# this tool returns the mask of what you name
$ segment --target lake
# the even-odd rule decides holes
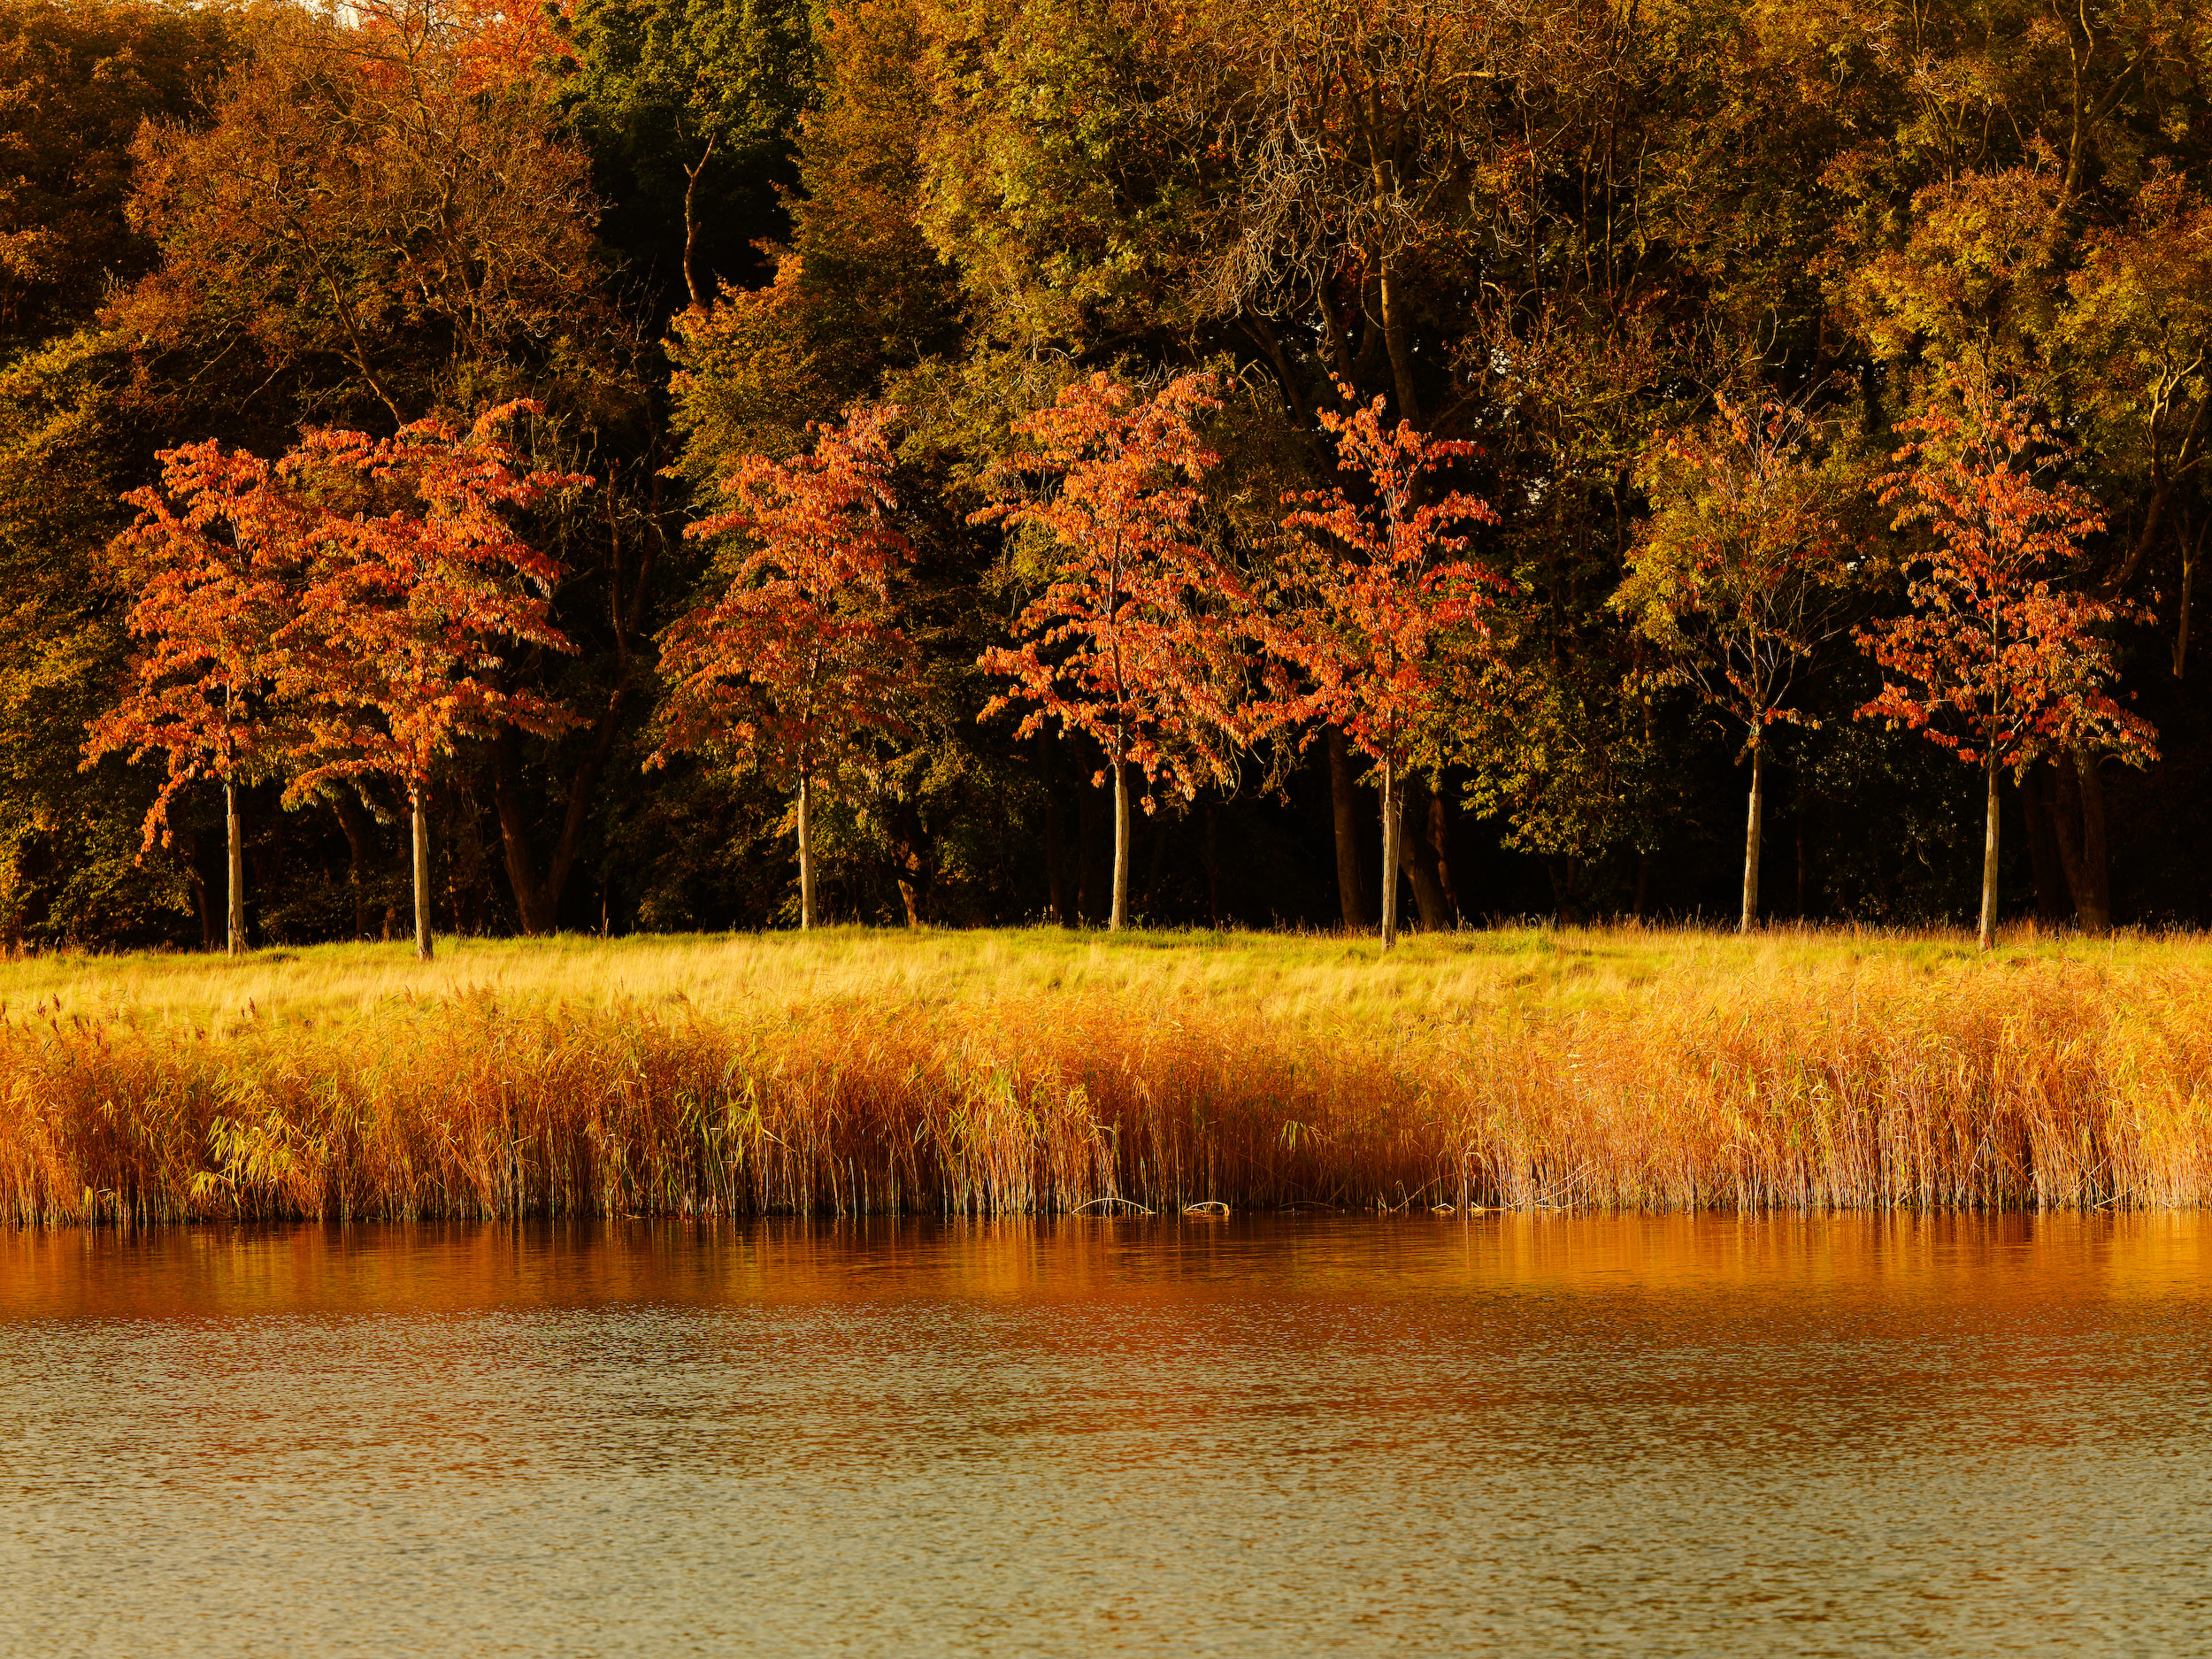
[[[2197,1215],[1763,1218],[1429,1214],[1213,1220],[434,1225],[0,1234],[0,1653],[1553,1653],[2175,1652],[2212,1643],[2212,1224]]]

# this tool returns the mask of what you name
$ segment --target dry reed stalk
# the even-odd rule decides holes
[[[1302,1018],[1194,999],[1171,1017],[1159,1001],[1107,987],[958,1001],[827,998],[778,1007],[507,1006],[483,994],[389,1006],[354,1022],[298,1030],[250,1024],[219,1037],[74,1018],[0,1022],[0,1210],[23,1224],[237,1217],[506,1217],[528,1213],[728,1215],[906,1210],[993,1214],[1133,1202],[1167,1214],[1210,1199],[1247,1209],[1305,1204],[1763,1208],[2200,1205],[2212,1194],[2212,975],[2141,972],[2117,995],[2107,971],[2062,963],[2006,974],[1867,969],[1842,994],[1805,976],[1653,979],[1586,1002],[1471,1008],[1456,1018],[1386,1019],[1359,1010]]]

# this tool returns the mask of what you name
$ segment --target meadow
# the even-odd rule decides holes
[[[1632,927],[1503,929],[1410,937],[1386,957],[1372,940],[1276,933],[864,931],[601,940],[455,941],[429,965],[400,943],[268,950],[245,956],[46,954],[0,964],[0,1213],[19,1223],[604,1214],[1170,1212],[1188,1207],[1773,1209],[2195,1206],[2212,1197],[2212,943],[2200,937],[2008,938],[1985,956],[1965,935],[1780,929],[1754,935]]]

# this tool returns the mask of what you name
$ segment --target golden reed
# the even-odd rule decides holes
[[[384,1217],[1064,1210],[1118,1200],[1161,1211],[1206,1200],[1248,1209],[1455,1205],[1701,1208],[2197,1206],[2212,1197],[2212,973],[2148,966],[2127,979],[2066,962],[1936,976],[1902,964],[1834,986],[1780,974],[1664,974],[1587,1001],[1494,1002],[1453,1018],[1240,1011],[1231,1000],[1081,986],[968,1001],[914,994],[700,1010],[618,1002],[578,1010],[502,1003],[487,992],[399,1004],[316,1027],[242,1026],[220,1035],[81,1016],[13,1015],[0,1025],[0,1210],[20,1223],[143,1222],[193,1217]]]

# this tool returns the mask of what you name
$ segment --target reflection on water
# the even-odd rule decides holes
[[[0,1652],[933,1652],[1517,1650],[1522,1652],[2179,1651],[2212,1641],[2212,1224],[2193,1216],[1936,1220],[1427,1217],[1254,1222],[324,1229],[0,1235]]]

